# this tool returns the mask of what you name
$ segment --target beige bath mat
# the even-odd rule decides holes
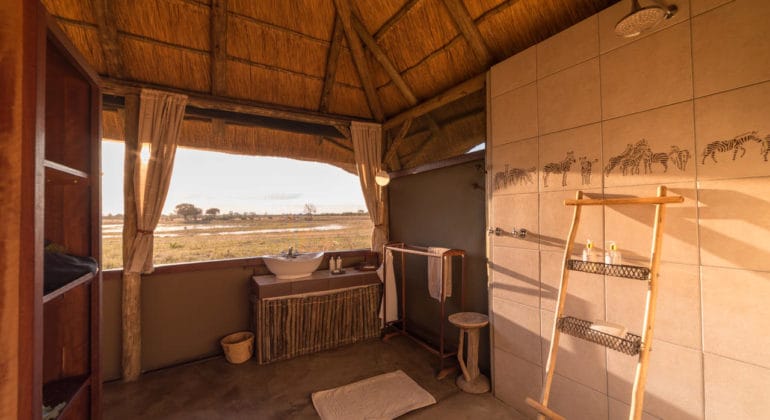
[[[322,420],[373,420],[392,419],[416,409],[437,403],[435,398],[401,370],[397,370],[336,388],[312,393],[312,400],[315,408]]]

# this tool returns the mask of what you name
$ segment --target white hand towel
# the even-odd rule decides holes
[[[428,287],[430,296],[435,299],[441,301],[442,286],[445,291],[445,297],[451,297],[452,289],[451,279],[452,269],[452,258],[448,256],[445,267],[443,264],[443,258],[439,257],[428,257],[428,264],[427,268],[428,276]],[[428,252],[439,256],[450,249],[447,248],[435,247],[429,247]]]
[[[381,320],[381,325],[398,319],[398,296],[395,281],[395,274],[393,264],[393,255],[391,250],[387,250],[383,264],[378,268],[377,273],[380,279],[384,284],[384,289],[383,300],[380,306],[380,311],[379,316]],[[386,278],[383,278],[383,270],[386,270],[385,274]],[[388,297],[387,301],[385,301],[385,295],[386,293]]]

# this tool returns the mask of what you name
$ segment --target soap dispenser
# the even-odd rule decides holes
[[[586,242],[586,245],[583,251],[582,256],[582,260],[587,262],[592,260],[593,256],[593,243],[589,238]]]

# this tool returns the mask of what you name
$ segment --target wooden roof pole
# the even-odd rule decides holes
[[[338,65],[338,61],[342,45],[342,39],[344,35],[339,16],[335,20],[331,44],[329,50],[322,92],[320,100],[319,111],[322,112],[328,112],[329,108],[329,103],[333,87],[335,82]]]
[[[227,0],[212,0],[210,19],[211,53],[211,95],[223,96],[226,91],[226,83],[227,53],[226,49],[227,43]]]
[[[409,0],[389,19],[373,34],[374,39],[378,39],[394,25],[404,17],[420,0]]]
[[[484,72],[443,92],[432,98],[397,115],[383,123],[383,130],[391,129],[401,124],[408,119],[413,119],[426,114],[446,104],[454,101],[484,88],[486,81]]]
[[[112,0],[95,0],[92,2],[95,17],[97,22],[99,39],[102,47],[103,56],[109,76],[119,78],[124,78],[124,65],[119,47],[118,40],[117,25],[114,13]]]
[[[486,66],[492,63],[494,58],[486,45],[478,28],[469,14],[465,7],[460,0],[443,0],[443,3],[449,12],[453,22],[459,31],[470,45],[472,50],[481,63]]]
[[[383,160],[392,170],[397,170],[401,169],[400,164],[397,153],[397,150],[404,140],[411,126],[413,120],[409,119],[404,122],[392,144],[388,150]]]
[[[374,84],[369,71],[369,67],[362,47],[361,42],[353,28],[352,19],[352,12],[350,6],[349,0],[334,0],[338,15],[341,21],[353,58],[354,63],[363,86],[366,97],[372,114],[377,122],[382,122],[384,119],[384,113],[378,98]]]

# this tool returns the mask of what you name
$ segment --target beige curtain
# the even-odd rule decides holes
[[[375,183],[375,175],[381,169],[382,153],[382,129],[380,124],[369,123],[351,122],[351,136],[353,144],[356,166],[362,190],[370,217],[374,225],[372,237],[372,251],[382,252],[382,246],[388,241],[386,191]]]
[[[138,106],[138,116],[129,120],[129,113],[137,111],[128,110],[130,101],[127,97],[125,183],[125,215],[123,235],[123,289],[122,302],[123,352],[122,363],[124,380],[129,381],[137,380],[141,372],[141,274],[153,272],[153,232],[161,216],[171,177],[176,149],[187,100],[186,96],[150,90],[142,90]],[[136,130],[129,126],[130,120],[137,123]],[[148,159],[143,159],[143,154],[148,154]],[[148,149],[146,153],[142,153],[143,148]]]

